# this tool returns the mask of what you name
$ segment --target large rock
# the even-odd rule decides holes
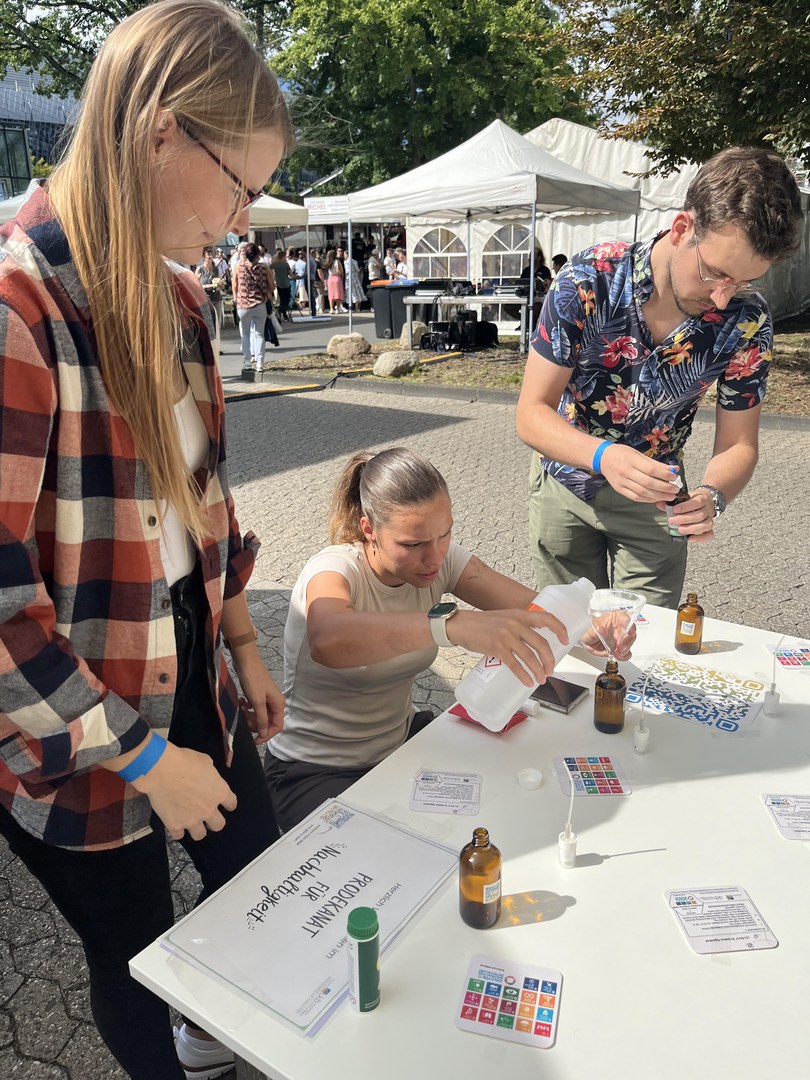
[[[416,351],[402,350],[391,350],[382,353],[378,356],[373,369],[373,375],[381,377],[391,377],[406,374],[416,369],[419,365],[419,355]]]
[[[369,353],[372,349],[369,341],[365,339],[363,335],[358,333],[353,333],[349,335],[334,335],[330,340],[327,347],[327,353],[331,356],[335,357],[342,362],[347,362]]]
[[[419,347],[422,335],[428,331],[427,325],[423,322],[418,320],[414,320],[412,326],[412,341],[414,347]],[[407,325],[404,325],[401,332],[399,343],[402,348],[408,348],[408,338]]]

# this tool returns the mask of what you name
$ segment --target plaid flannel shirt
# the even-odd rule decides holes
[[[110,403],[99,370],[86,296],[44,190],[32,194],[15,220],[0,228],[0,801],[26,831],[56,846],[83,851],[116,847],[148,833],[151,809],[148,799],[98,763],[134,749],[152,729],[165,730],[170,724],[177,672],[172,603],[161,559],[159,514],[144,463],[137,457],[131,432]],[[233,511],[225,464],[224,401],[212,347],[209,303],[192,273],[170,265],[184,324],[183,368],[210,439],[208,462],[196,474],[208,511],[213,537],[199,554],[210,612],[205,629],[211,658],[210,676],[228,754],[238,713],[238,696],[221,651],[219,627],[224,599],[239,593],[247,585],[259,543],[251,533],[242,538]]]

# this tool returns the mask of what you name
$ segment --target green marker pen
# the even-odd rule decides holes
[[[373,909],[366,907],[358,907],[349,912],[347,949],[349,972],[349,999],[355,1011],[361,1012],[369,1012],[376,1008],[380,1001],[379,942],[379,926],[377,914]]]

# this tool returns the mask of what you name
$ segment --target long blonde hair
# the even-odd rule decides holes
[[[247,38],[238,14],[214,0],[161,0],[132,14],[111,32],[94,63],[82,96],[81,113],[63,160],[49,179],[49,192],[88,299],[102,378],[113,404],[130,427],[138,453],[147,467],[155,499],[172,505],[199,547],[210,532],[200,493],[183,462],[173,409],[172,380],[182,342],[182,316],[157,233],[151,165],[160,112],[166,110],[204,141],[248,151],[251,131],[277,131],[285,147],[292,143],[290,120],[276,80]],[[234,193],[233,218],[239,214],[239,192]]]

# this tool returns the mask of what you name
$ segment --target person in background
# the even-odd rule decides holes
[[[202,263],[198,266],[196,273],[214,310],[216,318],[215,324],[217,335],[221,334],[224,318],[224,307],[223,290],[225,286],[224,278],[219,274],[211,249],[207,249],[204,255]]]
[[[517,411],[517,433],[533,450],[530,477],[530,534],[537,586],[575,580],[583,566],[599,567],[596,585],[643,591],[652,603],[675,608],[680,601],[689,544],[671,539],[670,526],[694,544],[713,540],[716,519],[750,479],[757,461],[759,420],[772,353],[773,329],[766,302],[752,284],[799,245],[803,220],[800,191],[784,160],[768,149],[734,147],[720,152],[702,166],[687,189],[685,204],[668,229],[639,243],[603,242],[573,256],[554,279],[533,337]],[[683,453],[700,402],[713,383],[718,384],[713,451],[701,479],[667,519],[666,506],[679,492],[673,481],[683,472]]]
[[[373,246],[370,253],[367,265],[367,269],[369,281],[373,282],[382,278],[384,273],[383,263],[380,258],[378,248]]]
[[[32,192],[15,219],[0,227],[0,568],[0,828],[12,851],[40,882],[82,942],[89,969],[91,1009],[101,1037],[130,1080],[169,1080],[218,1076],[232,1064],[233,1054],[186,1022],[173,1036],[168,1007],[128,973],[129,959],[173,926],[174,915],[165,832],[182,843],[201,875],[206,898],[256,858],[278,835],[254,739],[267,740],[282,723],[283,701],[260,656],[245,594],[259,541],[236,522],[228,480],[222,388],[214,355],[210,306],[195,275],[181,269],[214,237],[248,230],[248,211],[291,141],[289,118],[278,85],[232,8],[209,0],[161,0],[138,10],[115,26],[92,64],[67,150],[45,186]],[[222,648],[227,643],[241,690],[237,690]]]
[[[291,321],[290,309],[291,297],[290,277],[289,266],[284,251],[280,248],[276,248],[270,264],[274,274],[281,318],[287,321]]]
[[[367,298],[363,288],[362,276],[362,272],[355,258],[350,258],[351,272],[351,297],[346,301],[351,303],[355,311],[359,311],[362,304],[366,302]]]
[[[338,259],[336,249],[329,249],[326,256],[325,267],[327,286],[327,297],[329,304],[330,314],[337,314],[342,310],[345,297],[344,271],[342,262]]]
[[[411,275],[407,260],[406,251],[402,248],[396,248],[395,255],[397,260],[395,269],[394,280],[403,280],[410,279]]]
[[[284,731],[272,740],[265,757],[265,771],[281,829],[291,829],[325,800],[339,794],[434,719],[431,711],[416,712],[412,702],[413,680],[434,662],[439,648],[460,645],[474,652],[497,656],[531,689],[523,663],[537,681],[544,681],[555,663],[547,642],[532,629],[546,626],[563,641],[568,641],[563,625],[549,613],[529,607],[537,592],[495,571],[452,541],[453,513],[447,486],[437,468],[413,451],[399,446],[376,453],[357,452],[340,473],[329,514],[329,545],[307,562],[293,589],[284,637],[284,686],[286,705]],[[479,610],[460,610],[453,605],[439,617],[434,608],[447,592]],[[594,631],[583,642],[593,653],[604,655]],[[621,646],[621,659],[628,657],[633,632]]]
[[[395,279],[397,264],[397,258],[394,250],[391,246],[386,249],[386,254],[383,262],[385,275],[391,280]]]
[[[270,266],[260,262],[258,246],[250,241],[245,247],[242,258],[237,265],[234,284],[234,296],[240,328],[244,369],[262,371],[266,343],[265,329],[269,314],[268,303],[272,303],[275,287],[274,273]],[[270,340],[277,347],[281,344],[270,324]]]
[[[568,260],[566,254],[558,254],[553,256],[552,261],[552,270],[555,278],[557,275]]]
[[[545,257],[542,247],[536,244],[534,262],[535,284],[535,294],[538,298],[543,296],[547,292],[552,280],[552,273],[545,261]],[[531,273],[531,263],[528,263],[522,270],[520,276],[521,281],[529,281]]]
[[[244,253],[244,251],[247,245],[247,241],[242,241],[237,246],[232,253],[229,262],[229,269],[231,285],[233,290],[233,285],[237,266]]]

